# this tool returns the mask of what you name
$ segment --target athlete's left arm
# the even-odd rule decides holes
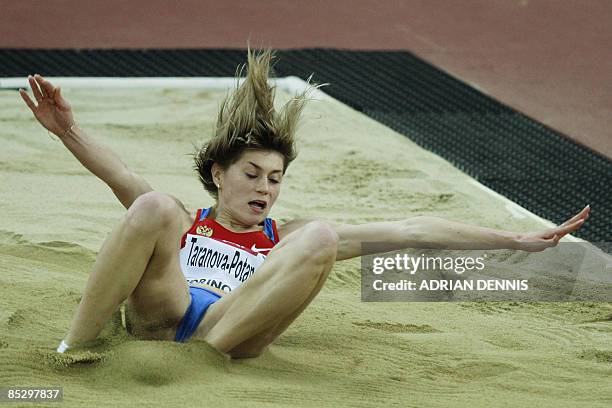
[[[556,246],[561,238],[578,230],[588,217],[590,209],[587,205],[582,211],[559,226],[541,231],[530,233],[518,233],[481,227],[430,216],[419,216],[398,221],[379,222],[355,225],[347,224],[341,224],[325,221],[333,226],[339,237],[337,260],[344,260],[373,253],[362,251],[362,243],[376,243],[376,252],[384,252],[409,248],[446,249],[513,249],[534,252],[538,252],[550,247]],[[279,234],[281,238],[285,235],[296,230],[313,219],[298,219],[279,227]]]

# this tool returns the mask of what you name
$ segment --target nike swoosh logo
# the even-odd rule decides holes
[[[252,248],[251,246],[251,251],[256,252],[260,252],[269,251],[273,249],[274,248],[257,248],[255,244],[253,244]]]

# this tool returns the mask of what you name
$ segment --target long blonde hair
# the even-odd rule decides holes
[[[224,170],[237,161],[245,150],[249,149],[278,151],[284,158],[284,172],[297,155],[295,140],[295,135],[300,117],[306,103],[310,99],[308,95],[311,91],[323,85],[310,85],[300,94],[293,97],[277,113],[274,108],[275,87],[268,84],[268,78],[271,74],[271,62],[275,57],[275,52],[269,49],[263,51],[258,54],[252,53],[249,46],[247,52],[247,64],[240,65],[236,72],[236,88],[229,91],[221,103],[213,137],[194,153],[195,169],[205,189],[217,200],[218,192],[213,180],[211,170],[213,163],[218,163]],[[246,79],[239,85],[239,80],[246,65],[247,71]]]

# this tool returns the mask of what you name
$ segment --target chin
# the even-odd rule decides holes
[[[256,216],[257,220],[256,224],[257,223],[258,224],[263,223],[267,216],[267,212],[265,212]]]

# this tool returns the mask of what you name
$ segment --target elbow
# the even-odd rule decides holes
[[[441,218],[430,216],[417,216],[402,221],[400,227],[401,231],[400,233],[404,240],[407,240],[410,247],[428,249],[436,249],[440,248],[440,242],[439,237],[436,236],[437,227],[442,220]]]

